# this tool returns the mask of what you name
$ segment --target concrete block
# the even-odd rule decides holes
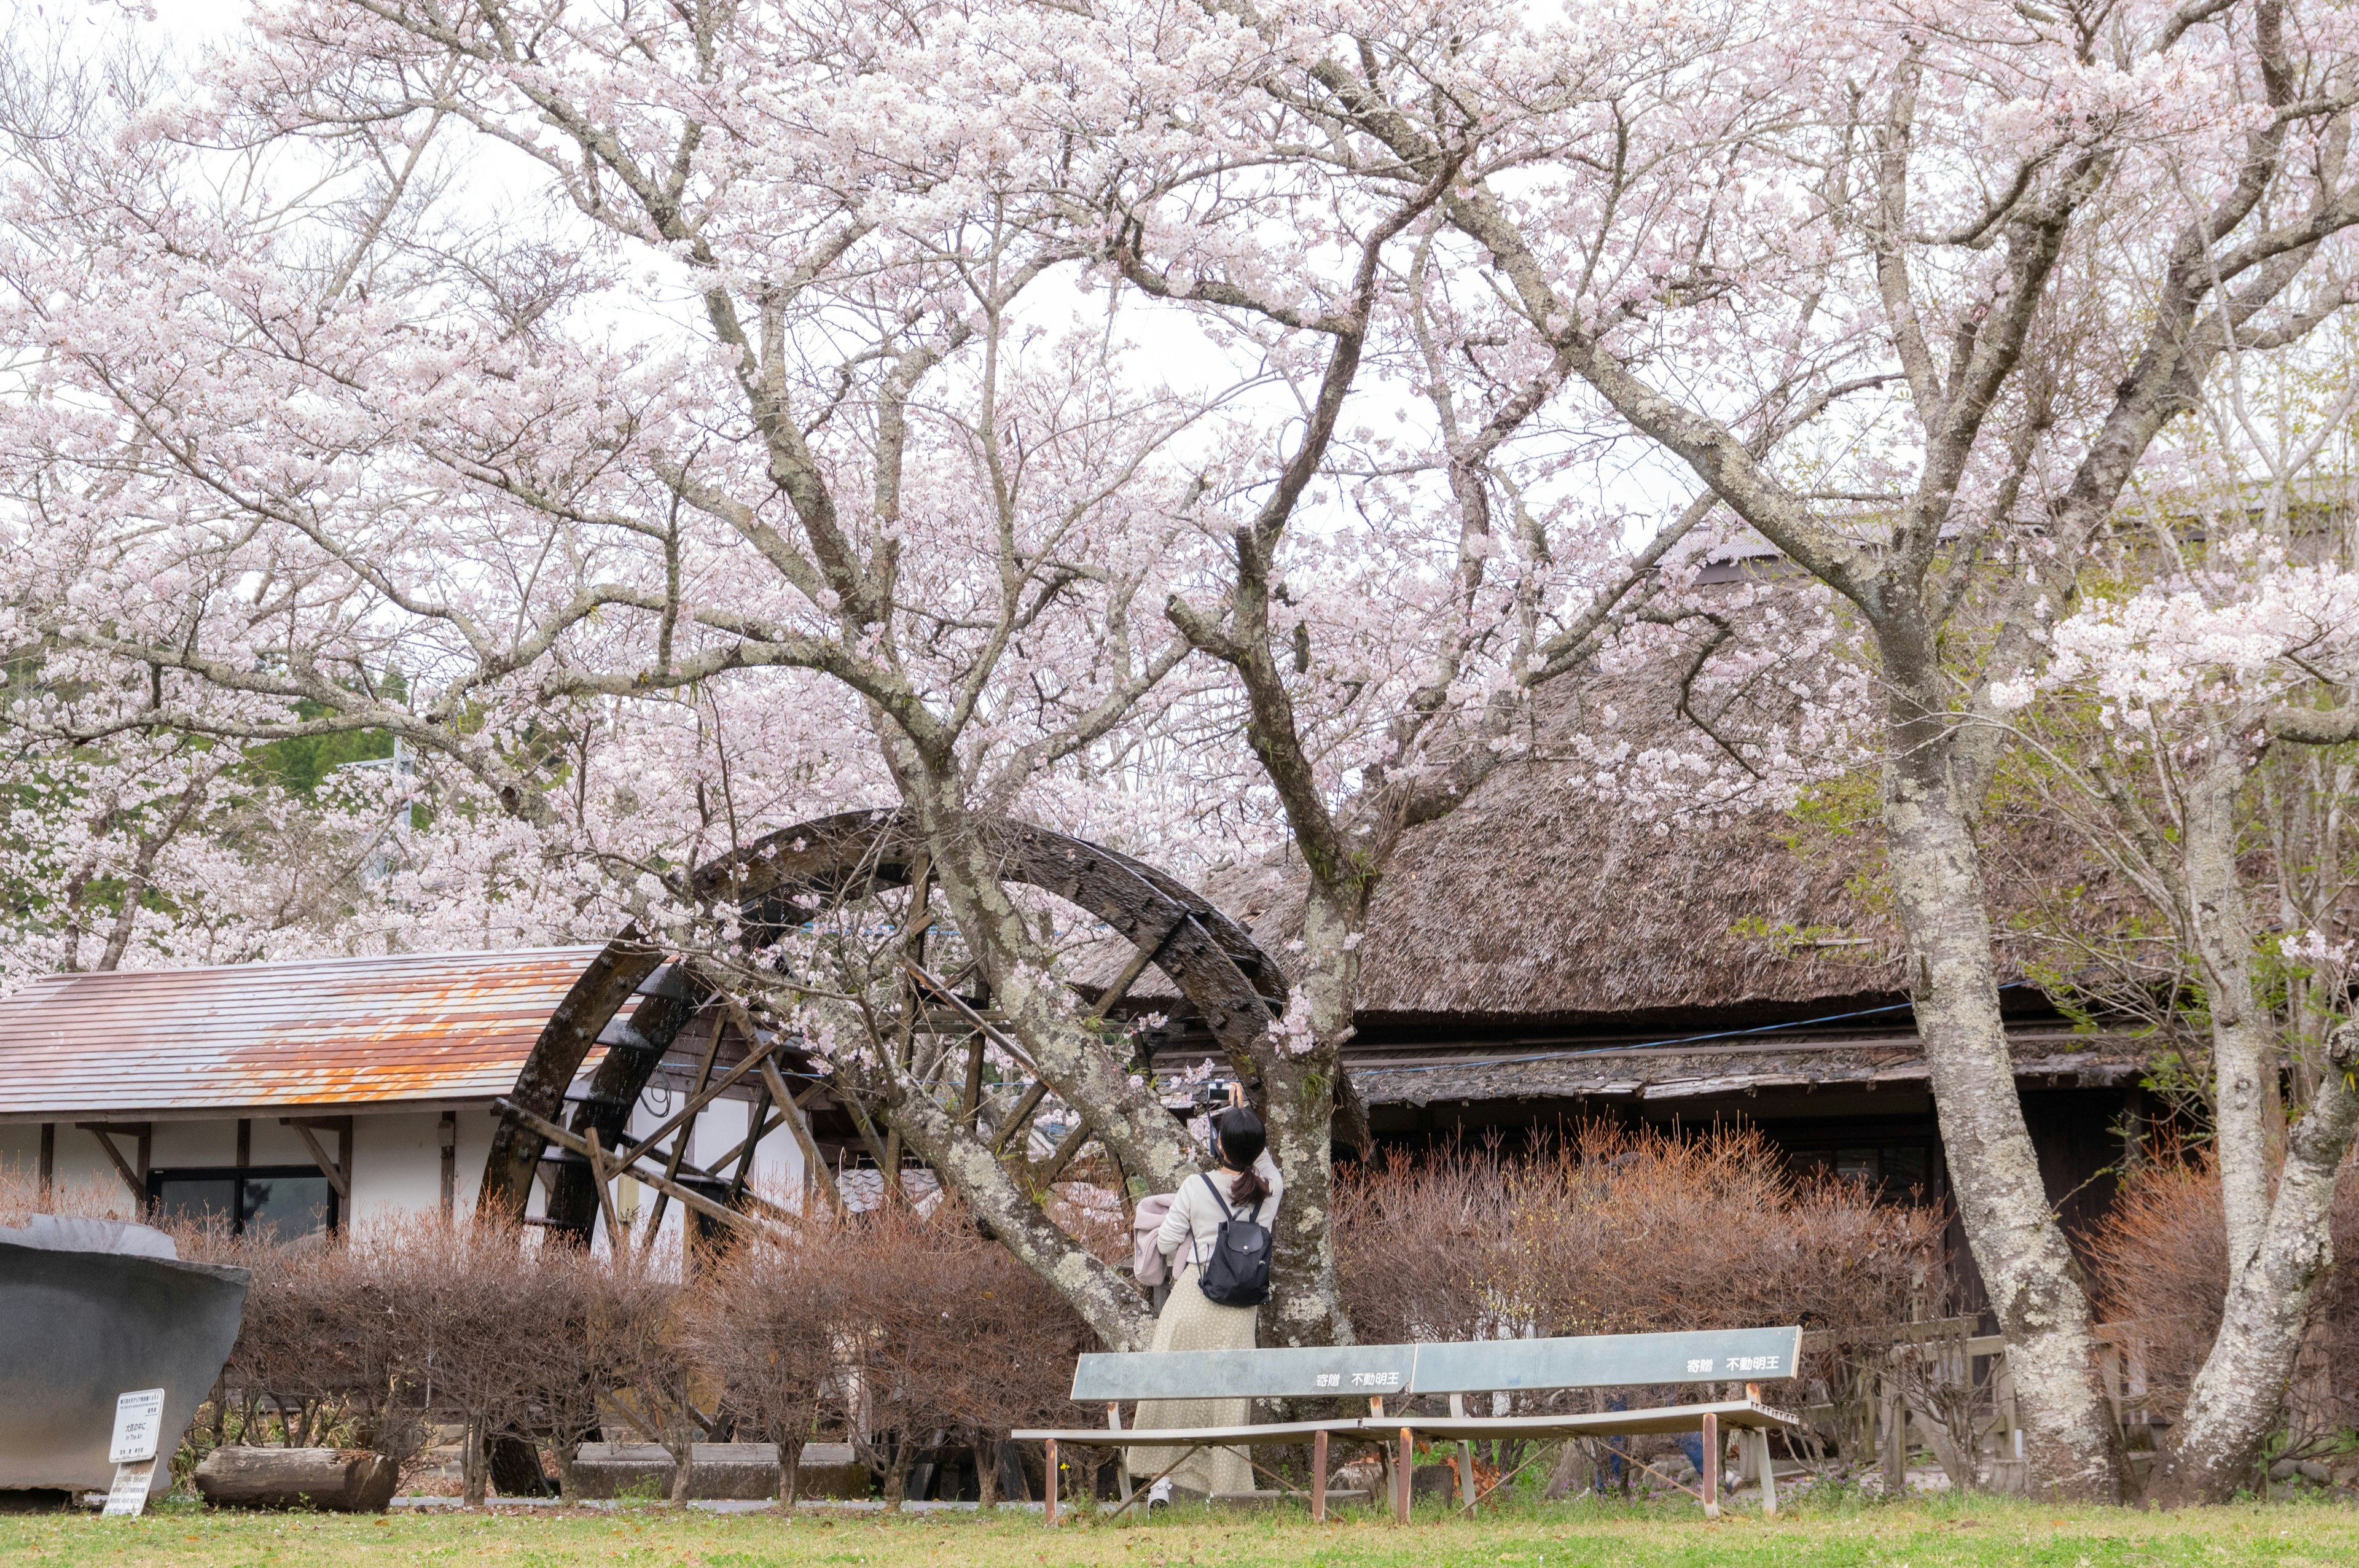
[[[581,1444],[574,1460],[574,1477],[582,1498],[608,1500],[626,1494],[669,1498],[675,1466],[669,1452],[659,1444],[646,1443],[591,1443]],[[699,1444],[692,1445],[689,1498],[708,1500],[759,1500],[776,1498],[778,1479],[777,1446],[769,1444]],[[856,1460],[849,1444],[806,1444],[798,1478],[800,1498],[856,1498],[868,1497],[868,1472]]]

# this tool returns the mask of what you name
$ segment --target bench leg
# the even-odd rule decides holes
[[[1131,1499],[1133,1491],[1132,1479],[1127,1461],[1127,1448],[1116,1448],[1115,1453],[1115,1468],[1120,1498],[1126,1505]],[[1110,1431],[1118,1432],[1122,1431],[1119,1401],[1113,1401],[1108,1404],[1108,1419]]]
[[[1769,1434],[1766,1429],[1756,1429],[1753,1434],[1754,1454],[1760,1476],[1764,1515],[1772,1517],[1777,1513],[1777,1502],[1774,1465],[1769,1445]]]
[[[1719,1482],[1723,1460],[1718,1419],[1715,1413],[1705,1413],[1701,1418],[1701,1485],[1704,1512],[1707,1519],[1720,1518]]]
[[[1045,1456],[1046,1485],[1045,1489],[1045,1522],[1049,1527],[1057,1526],[1059,1510],[1059,1446],[1056,1438],[1046,1439]]]
[[[1326,1495],[1328,1480],[1329,1433],[1322,1429],[1314,1434],[1313,1444],[1311,1487],[1311,1511],[1314,1521],[1324,1522],[1326,1516]]]
[[[1458,1463],[1457,1469],[1461,1504],[1467,1511],[1473,1511],[1477,1501],[1477,1494],[1473,1464],[1472,1442],[1462,1441],[1458,1444]],[[1462,1417],[1466,1411],[1462,1394],[1451,1394],[1449,1398],[1451,1414],[1454,1417]]]
[[[1410,1519],[1413,1481],[1414,1452],[1414,1436],[1412,1428],[1405,1426],[1399,1429],[1397,1463],[1396,1468],[1396,1489],[1397,1519],[1399,1523],[1407,1524]]]

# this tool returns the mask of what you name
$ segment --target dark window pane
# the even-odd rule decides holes
[[[1913,1189],[1920,1197],[1930,1195],[1928,1151],[1923,1146],[1890,1146],[1880,1151],[1887,1197],[1906,1202]]]
[[[1831,1170],[1832,1156],[1825,1151],[1799,1151],[1789,1153],[1789,1167],[1798,1180],[1808,1180],[1823,1175]]]
[[[157,1184],[157,1208],[161,1220],[196,1223],[217,1222],[224,1227],[234,1227],[236,1219],[237,1182],[234,1176],[191,1178],[158,1177]]]
[[[1838,1149],[1835,1160],[1836,1173],[1844,1179],[1875,1184],[1881,1177],[1876,1150],[1870,1148]]]
[[[323,1232],[327,1226],[330,1188],[325,1176],[249,1177],[245,1182],[245,1228],[247,1235],[265,1236],[283,1243]]]

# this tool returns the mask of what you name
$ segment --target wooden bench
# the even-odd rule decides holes
[[[1057,1522],[1059,1445],[1179,1447],[1186,1451],[1166,1472],[1202,1448],[1312,1444],[1310,1502],[1314,1519],[1326,1518],[1329,1444],[1336,1435],[1399,1445],[1394,1470],[1395,1506],[1403,1522],[1408,1518],[1414,1444],[1418,1435],[1460,1443],[1459,1481],[1464,1508],[1476,1506],[1470,1445],[1475,1439],[1594,1437],[1699,1432],[1706,1456],[1699,1496],[1709,1517],[1717,1517],[1722,1429],[1734,1429],[1745,1444],[1749,1467],[1762,1477],[1765,1511],[1777,1509],[1767,1433],[1799,1430],[1799,1418],[1760,1401],[1759,1383],[1795,1376],[1802,1330],[1789,1326],[1744,1330],[1353,1346],[1082,1355],[1077,1364],[1071,1396],[1076,1402],[1106,1406],[1107,1428],[1016,1431],[1010,1438],[1047,1444],[1047,1516]],[[1467,1415],[1468,1394],[1739,1381],[1747,1387],[1745,1400],[1581,1414]],[[1122,1429],[1121,1402],[1127,1400],[1366,1399],[1371,1414],[1317,1421],[1182,1429]],[[1448,1415],[1410,1413],[1404,1403],[1420,1395],[1447,1397]],[[1126,1465],[1121,1473],[1125,1509],[1136,1499]]]

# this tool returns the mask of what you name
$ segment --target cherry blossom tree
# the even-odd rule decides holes
[[[1350,59],[1322,68],[1412,178],[1445,178],[1439,207],[1516,325],[1496,351],[1550,365],[1688,472],[1793,563],[1844,596],[1865,624],[1881,687],[1886,852],[1942,1130],[1965,1229],[2008,1340],[2036,1486],[2069,1496],[2116,1496],[2115,1446],[2091,1357],[2090,1310],[2046,1196],[2017,1096],[1999,1007],[1975,830],[2004,743],[1991,690],[2039,667],[2049,627],[2071,610],[2077,574],[2159,430],[2183,414],[2225,355],[2266,356],[2294,346],[2343,307],[2345,241],[2359,202],[2343,161],[2353,60],[2339,11],[2261,1],[2132,8],[1840,5],[1722,18],[1719,48],[1689,56],[1665,104],[1703,117],[1689,136],[1653,143],[1590,100],[1557,103],[1460,68],[1448,36],[1417,54],[1416,91],[1384,92]],[[1768,452],[1756,428],[1791,413],[1809,426]],[[1754,119],[1723,131],[1731,103],[1755,106]],[[1603,159],[1585,136],[1601,118],[1610,126]],[[1462,153],[1467,125],[1480,127],[1485,158]]]
[[[1714,61],[1756,39],[1734,12],[1714,7],[1666,19],[1654,7],[1606,5],[1552,19],[1503,6],[1248,7],[1232,14],[1272,46],[1236,93],[1200,101],[1187,135],[1135,158],[1100,199],[1101,269],[1193,324],[1208,342],[1259,346],[1288,381],[1301,423],[1229,499],[1223,575],[1170,595],[1165,612],[1195,650],[1227,671],[1243,734],[1277,802],[1308,886],[1290,964],[1298,982],[1271,1060],[1242,1064],[1290,1185],[1280,1221],[1278,1335],[1321,1338],[1341,1327],[1329,1234],[1328,1158],[1359,989],[1359,951],[1371,900],[1407,831],[1450,813],[1496,771],[1527,755],[1546,693],[1581,683],[1608,653],[1626,663],[1701,665],[1726,643],[1743,592],[1709,606],[1686,589],[1705,542],[1729,521],[1711,492],[1669,503],[1610,493],[1620,425],[1560,398],[1567,363],[1520,337],[1517,311],[1482,278],[1448,211],[1488,178],[1516,178],[1525,146],[1494,140],[1504,118],[1549,123],[1572,200],[1590,203],[1603,265],[1664,241],[1650,218],[1614,232],[1610,169],[1677,162],[1691,178],[1725,173],[1776,110],[1755,98],[1713,93]],[[1736,764],[1744,785],[1729,792],[1714,760],[1654,803],[1671,812],[1789,792],[1800,773],[1763,757]],[[1760,407],[1742,424],[1752,450],[1765,455],[1854,386],[1838,385]],[[1299,148],[1277,172],[1267,150]]]
[[[2237,1490],[2284,1412],[2317,1283],[2331,1260],[2329,1209],[2359,1115],[2359,1026],[2347,1022],[2352,765],[2344,747],[2324,745],[2359,664],[2359,580],[2350,573],[2346,443],[2354,401],[2335,332],[2311,344],[2298,363],[2231,362],[2206,384],[2194,413],[2158,449],[2114,535],[2112,579],[2133,589],[2094,592],[2054,630],[2044,668],[1992,694],[2025,744],[2009,772],[2076,827],[2118,883],[2161,917],[2160,928],[2082,921],[2060,966],[2101,1002],[2154,1013],[2164,1038],[2191,1035],[2183,1090],[2216,1155],[2232,1270],[2222,1326],[2147,1493],[2166,1504],[2221,1500]]]
[[[1129,1174],[1167,1188],[1194,1162],[1181,1130],[1060,978],[1059,945],[1004,888],[978,819],[1018,809],[1083,825],[1102,790],[1135,801],[1131,735],[1192,699],[1161,603],[1202,568],[1206,499],[1232,488],[1227,406],[1258,373],[1184,389],[1156,374],[1114,318],[1083,314],[1069,276],[1092,253],[1072,222],[1107,171],[1076,150],[1158,134],[1185,95],[1266,45],[1234,29],[1027,9],[858,17],[827,8],[438,5],[270,5],[195,84],[156,77],[16,93],[11,127],[24,173],[10,191],[0,263],[16,380],[4,411],[16,553],[6,591],[28,637],[146,698],[68,737],[95,746],[138,730],[258,743],[367,729],[451,770],[451,787],[531,829],[524,889],[580,891],[660,942],[736,940],[734,913],[699,892],[689,871],[785,821],[864,800],[900,806],[926,846],[927,879],[1034,1066]],[[862,1064],[884,1117],[1115,1345],[1144,1337],[1144,1302],[1064,1229],[915,1063],[882,1051]],[[1136,49],[1147,57],[1129,83],[1073,70]],[[761,1001],[788,1021],[814,1001],[780,979]]]

